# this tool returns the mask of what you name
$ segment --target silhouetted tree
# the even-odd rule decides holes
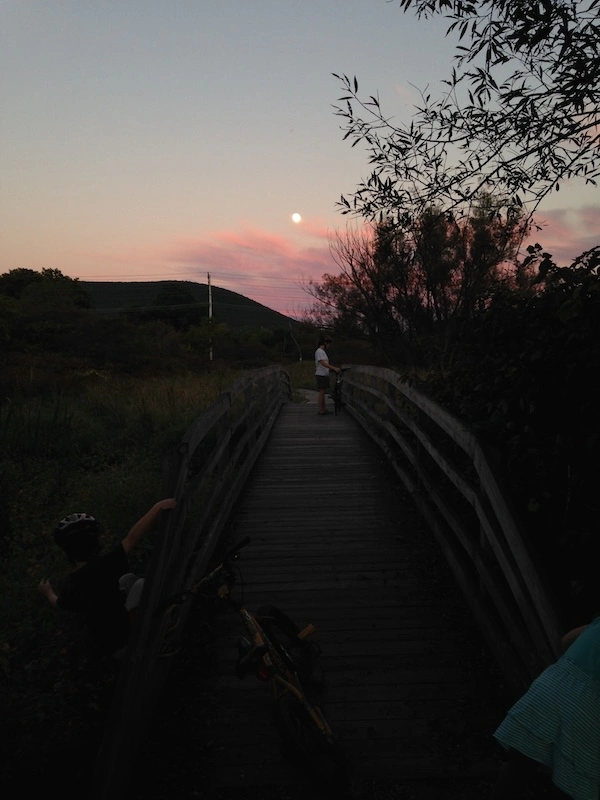
[[[33,283],[43,281],[42,273],[30,269],[22,268],[17,268],[0,275],[0,294],[14,298],[20,298],[27,287]]]
[[[480,308],[484,307],[501,285],[516,285],[521,278],[521,271],[515,264],[516,251],[526,223],[518,209],[503,214],[488,195],[483,195],[468,219],[456,219],[452,213],[433,208],[425,209],[411,229],[398,228],[391,220],[336,235],[331,244],[332,254],[341,271],[339,275],[324,275],[321,282],[310,282],[308,290],[318,302],[317,306],[329,310],[329,323],[338,330],[361,332],[400,362],[411,363],[422,360],[432,350],[445,351],[459,338],[462,325]]]
[[[431,204],[446,209],[467,206],[482,190],[498,192],[534,211],[544,197],[566,180],[577,176],[594,185],[600,171],[600,6],[597,0],[548,0],[519,3],[508,0],[399,0],[403,10],[415,9],[419,16],[441,15],[449,19],[449,33],[458,34],[454,69],[446,80],[441,100],[425,92],[410,125],[395,125],[382,109],[378,96],[359,96],[357,79],[337,74],[344,91],[335,112],[344,120],[345,139],[366,145],[373,171],[348,199],[342,196],[340,205],[343,213],[357,213],[371,219],[378,214],[415,217]]]
[[[0,276],[0,294],[6,302],[9,313],[4,326],[4,346],[12,349],[22,347],[46,350],[68,350],[74,343],[76,336],[83,337],[86,323],[90,315],[91,298],[86,290],[77,279],[73,279],[54,269],[44,269],[40,272],[27,269],[15,269]]]
[[[19,299],[27,296],[44,295],[51,301],[60,299],[75,306],[82,308],[91,308],[91,299],[89,294],[79,281],[63,274],[59,269],[43,269],[39,272],[24,268],[19,268],[0,275],[0,294]]]

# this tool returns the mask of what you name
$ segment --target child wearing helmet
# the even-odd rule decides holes
[[[128,556],[145,534],[152,528],[162,511],[175,508],[176,500],[169,498],[158,502],[134,525],[120,544],[104,555],[100,555],[100,545],[96,518],[83,513],[71,514],[60,521],[54,532],[54,540],[63,551],[74,567],[73,571],[68,575],[59,594],[55,592],[49,580],[43,579],[39,585],[39,590],[52,607],[81,614],[101,655],[119,655],[126,643],[130,632],[132,613],[139,602],[144,579],[138,579],[129,570]]]

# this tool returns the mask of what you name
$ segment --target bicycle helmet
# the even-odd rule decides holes
[[[57,525],[54,532],[54,541],[65,553],[70,561],[86,561],[97,555],[100,549],[98,530],[98,524],[95,518],[84,513],[74,513],[62,519]]]

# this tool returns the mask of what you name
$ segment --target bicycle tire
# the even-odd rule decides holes
[[[297,635],[302,630],[289,616],[275,606],[269,605],[260,607],[257,612],[257,619],[271,643],[281,657],[288,668],[297,674],[304,690],[308,696],[313,697],[322,695],[325,683],[323,672],[319,660],[320,651],[313,641],[297,639]]]
[[[342,406],[341,393],[341,388],[336,384],[334,391],[334,414],[337,416],[341,411]]]
[[[286,755],[304,772],[308,771],[311,779],[325,785],[329,792],[339,796],[349,797],[352,784],[349,761],[332,736],[328,736],[320,730],[301,701],[293,694],[287,692],[276,699],[273,708],[274,719],[276,727],[285,747]]]

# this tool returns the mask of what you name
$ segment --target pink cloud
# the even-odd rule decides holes
[[[340,271],[330,252],[330,239],[335,238],[336,232],[317,221],[303,220],[299,226],[290,225],[290,235],[275,234],[246,225],[238,229],[216,231],[196,237],[187,237],[168,242],[148,241],[112,252],[89,252],[85,254],[88,268],[76,270],[75,275],[84,279],[109,280],[190,280],[206,283],[209,272],[214,286],[230,289],[289,316],[294,316],[313,305],[313,298],[303,289],[310,280],[319,282],[325,273],[336,274]],[[545,251],[550,252],[559,266],[569,265],[576,256],[600,243],[600,207],[588,206],[576,210],[558,209],[540,214],[537,220],[541,230],[533,230],[525,245],[539,242]],[[96,263],[103,263],[101,274],[85,275]]]
[[[188,279],[206,283],[208,272],[214,285],[236,291],[280,312],[291,315],[312,304],[312,300],[302,287],[310,280],[320,280],[323,274],[338,270],[329,252],[329,237],[326,229],[305,227],[294,239],[250,228],[234,231],[220,231],[201,238],[189,237],[175,242],[165,247],[162,257],[165,262],[183,272]]]
[[[560,266],[567,266],[579,255],[595,246],[600,244],[600,207],[592,206],[588,206],[577,209],[557,209],[540,214],[535,220],[542,230],[533,229],[525,245],[539,242],[545,251],[552,254],[555,262]]]

